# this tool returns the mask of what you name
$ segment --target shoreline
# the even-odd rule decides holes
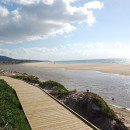
[[[124,123],[128,128],[129,130],[130,128],[130,110],[129,110],[126,108],[122,108],[122,107],[111,104],[108,104],[111,109],[113,109],[113,110],[121,120],[123,123],[124,121]]]
[[[35,67],[46,68],[63,68],[69,70],[86,70],[97,71],[101,72],[106,73],[118,74],[126,76],[130,76],[130,64],[55,64],[51,63],[39,62],[34,62],[32,63],[23,63],[20,65],[25,66]]]
[[[112,104],[108,104],[111,106],[121,109],[125,110],[130,111],[130,108],[126,107],[124,107]]]

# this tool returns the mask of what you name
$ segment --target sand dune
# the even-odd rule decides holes
[[[47,68],[63,68],[71,70],[92,70],[108,73],[112,73],[119,74],[123,75],[130,76],[130,64],[57,64],[49,63],[39,62],[36,62],[32,63],[24,63],[21,65],[28,66],[40,67]]]

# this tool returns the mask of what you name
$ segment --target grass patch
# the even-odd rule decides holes
[[[100,106],[102,111],[104,115],[118,122],[119,120],[120,122],[120,120],[115,113],[107,104],[100,96],[94,93],[91,93],[92,96],[95,97],[97,105]]]
[[[41,84],[41,81],[40,81],[36,78],[32,76],[25,76],[21,75],[23,76],[15,75],[17,76],[11,76],[12,78],[21,79],[28,82],[37,84]]]
[[[0,129],[4,128],[6,130],[6,129],[9,130],[15,129],[20,130],[30,130],[30,127],[25,116],[25,115],[23,111],[20,103],[19,100],[18,100],[14,90],[3,80],[0,79]]]
[[[64,94],[69,94],[70,92],[70,91],[66,89],[63,85],[57,82],[49,80],[50,81],[47,81],[43,83],[42,82],[42,86],[43,88],[47,88],[51,89],[55,87],[57,87],[55,88],[59,91],[55,94],[61,95]]]

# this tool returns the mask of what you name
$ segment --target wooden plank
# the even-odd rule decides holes
[[[35,87],[34,86],[19,80],[10,78],[11,77],[0,76],[0,79],[4,79],[16,92],[24,111],[27,118],[29,122],[32,129],[37,130],[67,130],[72,130],[88,129],[86,130],[93,129],[91,128],[81,120],[65,108],[54,100],[41,90],[39,88]]]

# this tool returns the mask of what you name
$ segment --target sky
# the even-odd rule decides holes
[[[54,61],[67,60],[80,60],[93,59],[116,58],[130,58],[130,0],[0,0],[0,55],[8,56],[13,58],[20,59],[50,60]]]

